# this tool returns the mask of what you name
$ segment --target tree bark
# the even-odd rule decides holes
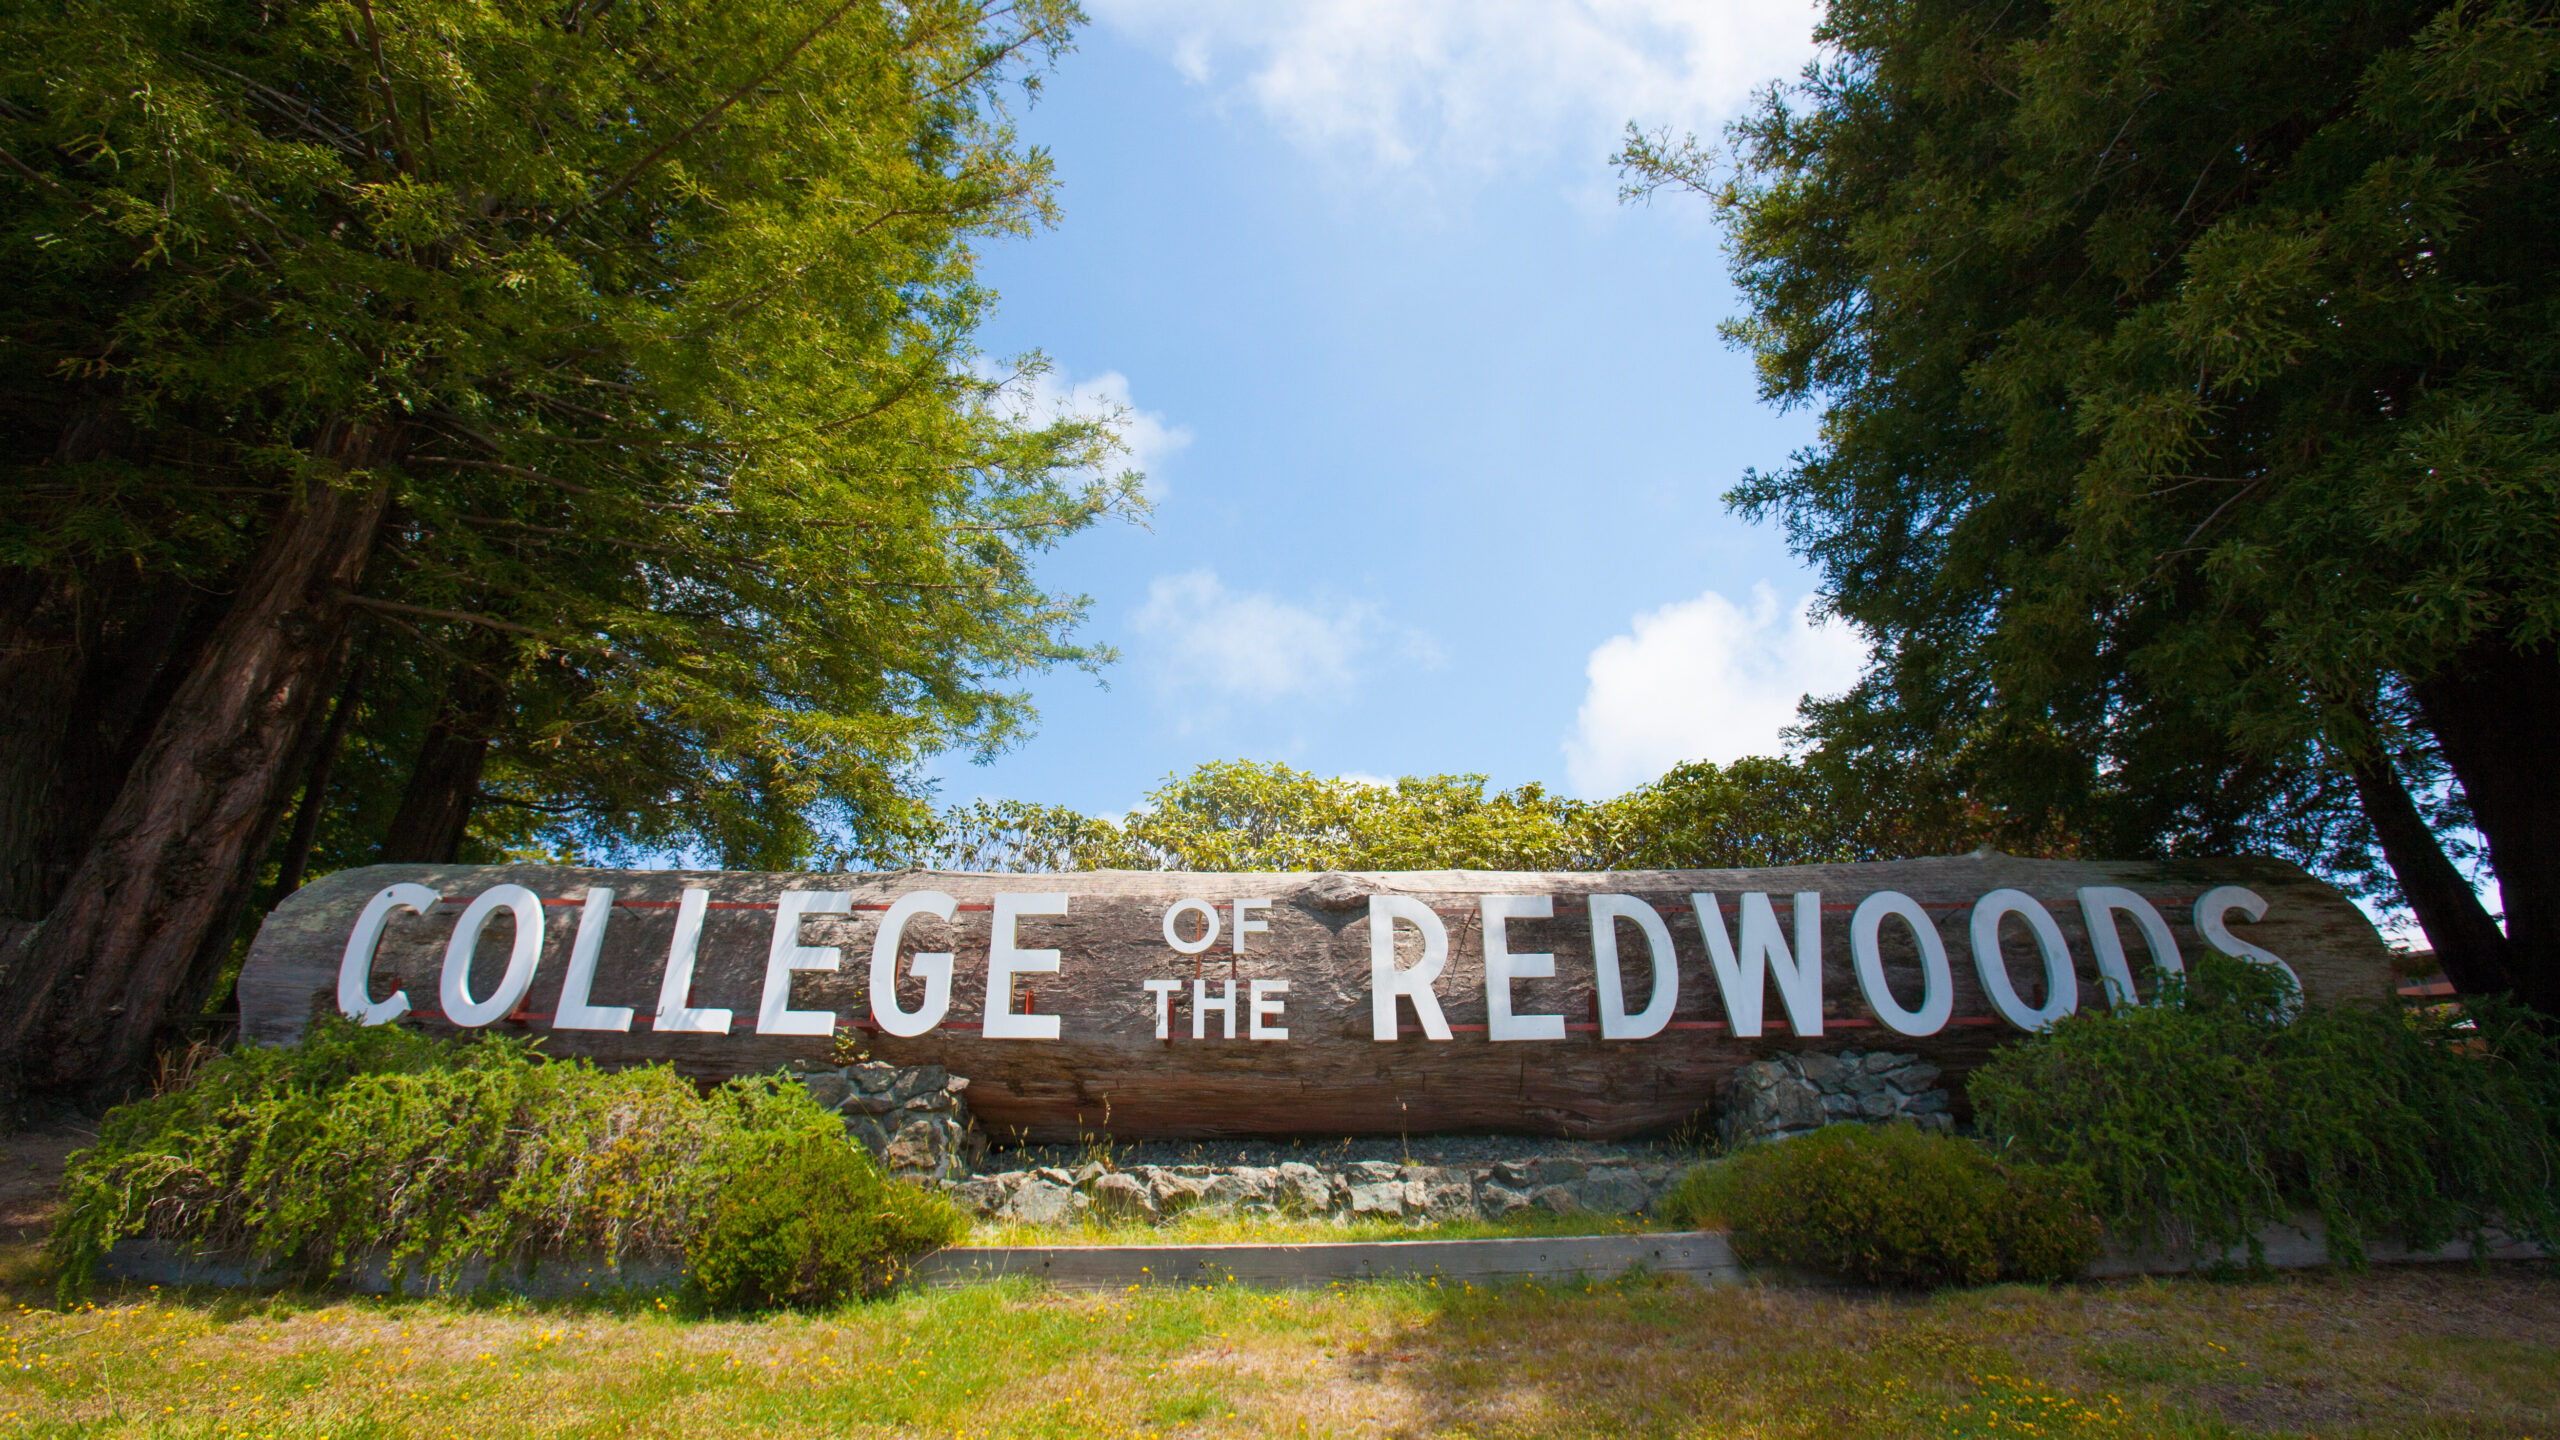
[[[342,595],[359,581],[388,500],[389,485],[373,481],[355,489],[324,489],[281,514],[216,630],[179,683],[79,866],[0,1000],[6,1054],[22,1086],[62,1094],[116,1092],[142,1071],[174,1003],[205,988],[201,971],[213,936],[240,905],[281,812],[279,799],[351,617]],[[322,437],[318,452],[352,470],[394,457],[399,433],[338,424]]]
[[[2348,757],[2348,766],[2365,814],[2449,981],[2462,994],[2491,994],[2508,990],[2506,938],[2468,880],[2446,855],[2385,756],[2377,751]]]
[[[36,922],[51,909],[113,795],[113,781],[97,796],[93,763],[99,746],[81,744],[83,729],[115,721],[84,704],[119,609],[133,606],[132,586],[114,584],[118,572],[86,573],[75,566],[12,571],[0,585],[0,916]],[[57,434],[47,463],[74,465],[106,458],[131,438],[118,412],[94,405],[75,411]]]
[[[258,845],[244,855],[240,875],[222,910],[207,927],[197,960],[185,969],[186,978],[163,1006],[168,1029],[183,1030],[187,1019],[202,1015],[223,970],[252,936],[246,924],[260,871],[274,834],[296,792],[292,777],[310,775],[328,731],[324,712],[316,704],[307,710],[271,797],[269,812],[253,823]],[[325,660],[322,675],[311,684],[314,694],[340,692],[353,635],[346,632]]]
[[[2560,1020],[2560,740],[2560,648],[2549,644],[2522,650],[2496,642],[2478,647],[2414,689],[2422,713],[2464,790],[2499,884],[2505,917],[2505,980],[2517,997],[2546,1015]]]
[[[0,917],[39,920],[51,906],[64,876],[60,859],[63,814],[61,780],[76,696],[81,686],[83,645],[75,581],[64,575],[21,573],[9,587],[5,638],[0,638]]]
[[[367,674],[367,663],[360,659],[350,670],[330,710],[328,720],[306,772],[295,817],[276,881],[275,898],[279,902],[300,887],[316,840],[319,820],[324,812],[334,764],[361,697]]]
[[[430,725],[401,802],[382,843],[380,858],[384,863],[455,863],[467,834],[494,732],[504,710],[505,687],[481,666],[467,662],[457,668],[440,709]]]
[[[143,590],[95,574],[22,574],[7,601],[0,633],[0,916],[38,921],[52,909],[111,806],[127,771],[197,649],[208,639],[220,603],[194,590],[167,586]]]

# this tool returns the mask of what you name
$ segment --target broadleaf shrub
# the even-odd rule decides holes
[[[765,1076],[731,1081],[706,1095],[663,1065],[606,1072],[584,1061],[548,1061],[526,1040],[491,1035],[440,1041],[392,1026],[365,1028],[334,1017],[316,1023],[297,1047],[245,1047],[201,1067],[184,1087],[108,1113],[96,1144],[71,1160],[50,1248],[65,1296],[80,1295],[115,1242],[139,1234],[241,1254],[278,1277],[318,1284],[369,1258],[384,1261],[391,1276],[454,1289],[473,1265],[512,1266],[543,1252],[622,1259],[688,1260],[717,1215],[769,1180],[772,1157],[835,1151],[831,1175],[870,1177],[847,1185],[841,1200],[795,1188],[803,1227],[840,1232],[830,1253],[949,1235],[960,1222],[947,1200],[888,1181],[800,1085]],[[865,1257],[859,1273],[886,1276],[906,1251]],[[910,1218],[886,1228],[871,1217],[886,1203]],[[765,1292],[788,1297],[800,1289],[779,1283]]]
[[[2081,1271],[2097,1253],[2102,1231],[2084,1200],[2081,1177],[2065,1169],[2006,1159],[1969,1140],[1921,1131],[1915,1127],[1836,1124],[1796,1139],[1758,1144],[1691,1172],[1666,1200],[1662,1211],[1677,1224],[1725,1223],[1737,1255],[1748,1261],[1817,1270],[1872,1284],[1915,1287],[2067,1278]]]
[[[2378,1238],[2429,1249],[2495,1226],[2548,1244],[2560,1229],[2560,1047],[2526,1012],[2493,999],[2469,999],[2458,1009],[2409,1010],[2396,1005],[2269,1003],[2228,980],[2223,962],[2207,962],[2191,982],[2169,977],[2158,1004],[2073,1015],[1996,1053],[1968,1082],[1980,1131],[2006,1154],[2078,1167],[2091,1177],[2093,1203],[2111,1230],[2131,1241],[2236,1248],[2258,1261],[2257,1232],[2308,1209],[2322,1217],[2333,1262],[2357,1267]]]
[[[885,1176],[864,1151],[837,1138],[816,1139],[774,1132],[732,1147],[709,1222],[694,1238],[688,1250],[690,1279],[706,1303],[719,1310],[821,1305],[888,1286],[902,1275],[906,1258],[956,1240],[967,1225],[947,1199]]]

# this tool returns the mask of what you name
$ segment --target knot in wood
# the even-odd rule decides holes
[[[1298,891],[1298,898],[1308,905],[1325,910],[1342,910],[1365,904],[1369,896],[1380,892],[1381,888],[1374,880],[1337,871],[1329,871],[1317,876]]]

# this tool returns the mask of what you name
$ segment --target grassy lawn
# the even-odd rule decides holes
[[[999,1284],[894,1298],[821,1315],[704,1320],[658,1304],[547,1306],[128,1292],[61,1314],[23,1285],[0,1329],[0,1434],[332,1437],[1006,1435],[2238,1436],[2560,1436],[2560,1273],[2539,1265],[2228,1283],[2182,1281],[1896,1297],[1766,1289],[1713,1291],[1652,1279],[1495,1290],[1385,1284],[1300,1293],[1154,1290],[1090,1296]]]
[[[1004,1283],[896,1297],[821,1314],[709,1320],[657,1301],[534,1305],[115,1289],[68,1313],[53,1308],[37,1250],[70,1136],[0,1139],[0,1436],[365,1437],[694,1436],[1585,1436],[1913,1437],[2560,1436],[2560,1266],[2430,1267],[2242,1282],[2156,1281],[1899,1296],[1769,1288],[1716,1291],[1638,1277],[1571,1287],[1354,1286],[1311,1292],[1152,1289],[1095,1296]],[[1510,1226],[1378,1227],[1191,1218],[1170,1226],[978,1233],[986,1241],[1406,1238],[1471,1233],[1568,1233],[1569,1219],[1530,1217]]]

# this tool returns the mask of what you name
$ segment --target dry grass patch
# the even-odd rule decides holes
[[[898,1297],[821,1314],[704,1321],[657,1302],[544,1306],[130,1292],[72,1312],[19,1307],[0,1321],[0,1432],[29,1435],[334,1437],[976,1435],[1087,1437],[1145,1435],[1888,1437],[2560,1436],[2560,1278],[2546,1265],[2227,1283],[2188,1281],[1962,1291],[1924,1297],[1761,1289],[1714,1291],[1640,1277],[1575,1287],[1349,1286],[1322,1291],[1150,1290],[1084,1296],[1004,1284]]]
[[[1440,1301],[1378,1348],[1348,1350],[1330,1387],[1307,1386],[1308,1420],[1332,1411],[1321,1390],[1364,1389],[1388,1396],[1391,1432],[1482,1436],[1564,1434],[1743,1436],[2554,1436],[2560,1411],[2560,1277],[2539,1266],[2300,1277],[2237,1284],[2185,1281],[2056,1288],[2007,1287],[1916,1297],[1764,1290],[1704,1292],[1676,1284],[1624,1284],[1577,1291],[1464,1292]]]

